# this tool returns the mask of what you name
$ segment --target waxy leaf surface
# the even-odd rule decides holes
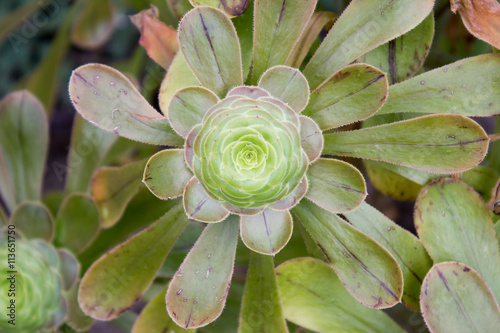
[[[274,268],[273,257],[252,252],[245,286],[238,330],[238,333],[268,332],[279,333],[289,333],[283,316]]]
[[[56,217],[56,237],[54,242],[58,246],[69,249],[76,253],[79,253],[86,248],[89,244],[97,235],[100,225],[98,209],[93,199],[85,194],[75,193],[67,197],[63,202],[60,207]]]
[[[344,214],[349,222],[361,231],[373,238],[388,250],[398,262],[403,274],[404,282],[404,286],[402,302],[414,311],[419,311],[419,301],[422,282],[433,263],[422,244],[414,235],[402,228],[386,217],[376,209],[364,202],[358,208],[351,212]]]
[[[333,75],[322,85],[311,94],[310,101],[303,113],[303,114],[312,118],[319,126],[323,130],[337,127],[359,121],[368,117],[375,113],[384,103],[386,99],[388,90],[388,84],[386,74],[371,66],[363,64],[355,64],[346,67],[337,72]]]
[[[308,80],[313,90],[334,73],[360,56],[374,48],[391,40],[407,32],[417,26],[432,11],[434,0],[424,0],[416,2],[411,0],[401,0],[385,1],[379,0],[353,0],[339,18],[304,70],[304,74]]]
[[[285,64],[296,42],[302,33],[312,15],[318,0],[300,1],[290,1],[282,0],[276,1],[254,0],[255,5],[253,65],[253,74],[252,79],[253,83],[258,82],[259,78],[267,69],[277,65],[281,65]]]
[[[10,221],[10,224],[14,225],[19,232],[25,237],[29,239],[36,238],[41,238],[48,242],[52,241],[54,234],[54,223],[52,215],[45,206],[37,202],[24,202],[19,205],[16,208],[12,213]]]
[[[103,320],[112,320],[128,309],[138,300],[151,284],[171,248],[187,224],[188,220],[183,210],[182,204],[178,204],[151,226],[115,248],[93,263],[82,279],[78,297],[79,303],[84,313],[96,319]]]
[[[457,115],[431,115],[400,122],[367,128],[360,130],[345,132],[341,132],[325,135],[325,146],[322,154],[329,154],[378,160],[402,165],[429,172],[440,173],[453,173],[468,170],[481,162],[486,154],[489,140],[483,129],[475,122],[465,117]]]
[[[194,328],[208,325],[220,316],[225,304],[233,271],[238,233],[238,218],[233,216],[221,223],[208,225],[187,256],[169,285],[166,297],[167,310],[172,319],[180,326],[186,328]]]
[[[479,195],[468,185],[459,181],[448,179],[444,179],[432,183],[423,188],[415,204],[415,224],[420,238],[434,262],[455,261],[463,263],[473,268],[483,277],[490,287],[497,300],[500,300],[500,285],[497,280],[500,275],[500,252],[493,224],[488,209]]]
[[[306,197],[320,206],[333,213],[341,213],[353,210],[365,199],[367,194],[365,181],[361,173],[355,168],[346,162],[338,160],[320,158],[314,163],[310,165],[306,173],[309,181],[309,188]]]
[[[42,179],[47,151],[48,139],[48,124],[44,109],[40,102],[30,93],[26,91],[19,91],[7,95],[0,103],[0,193],[8,209],[12,211],[17,204],[29,200],[39,200],[41,193]]]
[[[405,332],[382,311],[369,308],[357,302],[345,289],[333,270],[323,261],[311,258],[298,258],[286,262],[276,268],[276,273],[284,315],[289,320],[305,328],[318,332],[341,333],[349,332],[360,333],[370,332],[379,333],[400,333]]]
[[[403,278],[401,270],[397,262],[392,255],[371,238],[365,235],[336,215],[324,210],[307,200],[303,200],[293,209],[294,215],[305,227],[322,250],[347,290],[361,303],[372,308],[385,308],[393,306],[400,301],[403,290]]]
[[[378,47],[367,53],[358,59],[359,62],[367,63],[372,65],[386,73],[390,84],[394,84],[405,80],[416,74],[423,64],[429,52],[434,35],[434,17],[432,13],[416,27],[405,34]]]
[[[456,262],[443,262],[434,266],[425,278],[422,290],[421,306],[426,323],[432,333],[451,332],[461,333],[478,332],[496,332],[500,326],[500,308],[484,279],[472,268],[464,264]]]
[[[70,97],[76,110],[88,121],[105,130],[132,140],[160,145],[182,145],[183,141],[170,126],[168,119],[155,110],[137,90],[132,82],[121,73],[110,67],[99,64],[88,64],[74,70],[70,79],[69,88]]]
[[[401,112],[448,113],[482,117],[500,114],[500,97],[498,93],[500,86],[500,80],[496,70],[500,67],[500,54],[487,54],[461,60],[414,77],[414,78],[390,87],[388,100],[379,112],[379,114]]]
[[[187,62],[203,86],[216,93],[219,97],[223,97],[232,87],[243,85],[240,43],[234,27],[230,19],[221,11],[211,7],[197,7],[184,16],[179,25],[178,38],[179,36],[180,47]]]

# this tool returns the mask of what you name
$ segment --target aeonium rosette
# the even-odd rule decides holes
[[[434,115],[353,131],[329,131],[371,117],[385,104],[389,91],[387,75],[373,66],[354,62],[359,56],[413,28],[431,12],[433,3],[413,5],[410,16],[399,15],[412,1],[391,2],[384,5],[399,10],[385,10],[374,1],[369,7],[393,15],[382,33],[364,44],[351,42],[361,40],[353,26],[369,27],[370,15],[354,20],[367,3],[354,0],[317,50],[303,71],[299,70],[312,44],[300,38],[312,33],[309,26],[316,1],[255,1],[252,11],[232,20],[219,9],[198,5],[183,17],[178,28],[179,51],[170,66],[160,88],[159,103],[162,114],[153,109],[125,76],[111,68],[96,64],[82,66],[73,72],[69,89],[74,106],[84,118],[104,129],[130,139],[170,147],[152,156],[147,163],[143,180],[152,193],[163,200],[182,196],[183,206],[177,205],[151,226],[105,255],[89,268],[80,286],[79,301],[84,313],[102,320],[111,320],[130,307],[152,282],[171,246],[187,223],[187,217],[209,223],[173,277],[166,292],[167,309],[172,321],[185,328],[197,328],[213,322],[223,310],[233,272],[238,232],[248,248],[265,255],[272,272],[272,257],[286,245],[292,233],[292,218],[306,229],[325,254],[344,285],[359,302],[374,308],[388,308],[399,302],[403,296],[403,274],[395,258],[377,242],[337,215],[351,212],[362,204],[366,196],[366,186],[362,174],[347,162],[320,155],[347,156],[388,162],[434,173],[454,173],[476,166],[487,151],[487,139],[483,130],[468,118],[458,115]],[[131,251],[144,265],[144,271],[118,292],[102,299],[102,276],[110,276],[110,266],[136,271],[137,262],[128,258]],[[392,33],[390,27],[404,25],[404,30]]]

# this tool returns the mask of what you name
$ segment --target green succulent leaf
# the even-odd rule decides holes
[[[426,323],[432,333],[447,332],[465,333],[472,332],[495,332],[500,326],[500,308],[490,289],[481,276],[469,266],[456,262],[443,262],[434,266],[426,276],[422,290],[421,306]]]
[[[469,185],[474,188],[474,190],[478,192],[484,200],[485,202],[489,201],[492,195],[492,192],[500,175],[497,171],[489,167],[483,165],[479,165],[461,174],[461,180]]]
[[[16,205],[22,202],[30,200],[39,200],[41,195],[42,179],[47,152],[48,138],[48,122],[43,106],[29,91],[18,91],[10,94],[1,100],[0,107],[0,193],[8,209],[12,212]]]
[[[394,84],[405,80],[411,77],[417,73],[423,64],[429,52],[434,35],[434,15],[432,13],[416,27],[405,34],[378,47],[358,58],[358,62],[368,63],[380,69],[388,75],[389,84]]]
[[[273,1],[255,0],[254,27],[253,73],[252,80],[255,84],[261,76],[267,69],[277,65],[285,65],[293,49],[296,42],[302,34],[316,7],[317,0],[305,1],[285,1],[287,0]]]
[[[118,167],[103,167],[97,170],[94,174],[91,181],[91,189],[92,195],[99,210],[99,214],[101,219],[101,227],[108,228],[114,225],[120,218],[125,210],[127,204],[139,190],[143,185],[141,181],[143,178],[144,169],[146,165],[146,160],[145,160]]]
[[[282,312],[277,282],[274,270],[273,257],[252,252],[246,281],[239,321],[238,333],[268,332],[279,333],[289,333]]]
[[[208,6],[220,9],[228,15],[228,16],[233,17],[241,15],[246,11],[248,6],[249,6],[250,0],[189,0],[192,5],[196,7],[199,6]]]
[[[372,308],[382,309],[393,306],[400,301],[403,290],[403,276],[400,268],[393,256],[375,241],[352,226],[336,215],[320,208],[308,200],[304,200],[293,209],[296,218],[302,223],[325,254],[328,260],[344,285],[351,294],[355,298],[361,303]]]
[[[76,283],[79,277],[80,273],[80,264],[75,256],[69,251],[65,249],[58,249],[57,252],[59,260],[59,271],[62,283],[63,290],[67,291],[71,289]]]
[[[56,173],[58,180],[63,181],[63,175],[66,174],[65,193],[79,192],[88,192],[89,190],[91,176],[95,170],[101,163],[106,153],[117,139],[116,135],[103,130],[93,125],[84,119],[77,113],[75,113],[74,121],[72,130],[71,145],[68,156],[67,167],[53,163],[54,170],[60,170]]]
[[[242,15],[240,15],[233,19],[232,20],[238,35],[240,43],[243,71],[243,79],[245,83],[249,75],[251,66],[253,58],[253,32],[254,12],[254,8],[253,4],[250,4]],[[244,0],[237,0],[240,1]]]
[[[131,307],[149,287],[171,248],[187,224],[188,220],[180,203],[179,203],[152,225],[115,248],[93,263],[82,279],[78,296],[79,303],[84,313],[96,319],[103,320],[112,320]]]
[[[182,137],[186,137],[192,129],[194,127],[202,122],[203,117],[207,111],[219,101],[218,97],[211,91],[202,87],[187,87],[176,92],[171,101],[168,108],[168,117],[172,126]]]
[[[166,333],[164,332],[173,333],[196,332],[196,329],[187,330],[178,326],[168,315],[165,308],[165,295],[168,288],[164,288],[161,292],[156,295],[144,308],[135,322],[131,332],[134,333],[142,333],[146,332],[151,333]]]
[[[396,0],[388,2],[384,0],[353,0],[337,21],[304,70],[304,74],[313,90],[333,74],[365,53],[407,32],[415,27],[428,16],[434,5],[434,0],[425,0],[417,2],[409,0]]]
[[[273,96],[288,104],[293,109],[298,113],[302,111],[309,101],[309,87],[306,79],[298,69],[286,66],[274,66],[263,73],[259,81],[258,85],[267,91]]]
[[[475,269],[485,280],[491,288],[497,300],[500,300],[500,286],[497,282],[500,275],[500,252],[490,214],[483,200],[471,187],[462,182],[450,179],[442,179],[427,186],[422,190],[415,204],[415,224],[420,238],[434,262],[455,261],[463,263]]]
[[[322,30],[329,30],[337,17],[334,13],[326,11],[320,11],[314,13],[305,28],[300,37],[295,44],[291,52],[286,61],[286,65],[297,68],[299,68],[306,57],[315,41],[317,40]]]
[[[71,29],[71,41],[79,47],[86,49],[97,49],[107,42],[113,31],[115,21],[114,18],[114,8],[111,0],[90,0],[82,3]]]
[[[198,80],[184,58],[182,52],[178,52],[175,56],[161,84],[159,94],[158,96],[160,108],[164,115],[168,114],[168,109],[172,98],[177,91],[184,88],[195,86],[199,86],[200,84]]]
[[[14,272],[7,259],[10,253],[6,237],[0,237],[0,269],[5,275],[0,281],[0,293],[4,296],[0,297],[0,305],[6,314],[0,324],[0,332],[27,332],[52,331],[62,323],[65,317],[66,305],[62,292],[62,284],[58,270],[59,261],[56,250],[49,244],[39,239],[35,240],[15,239],[15,267]],[[14,318],[6,315],[12,313],[9,308],[11,304],[11,299],[15,300]],[[15,297],[7,297],[12,291],[11,283],[16,285]],[[15,327],[8,320],[14,320]]]
[[[495,69],[500,66],[500,54],[486,54],[458,61],[425,73],[403,82],[390,87],[389,98],[384,106],[380,111],[380,114],[400,112],[411,112],[440,113],[444,112],[469,116],[477,116],[482,117],[500,114],[500,98],[497,92],[500,88],[500,80]]]
[[[300,131],[301,145],[308,158],[310,164],[316,161],[320,157],[324,144],[324,140],[322,132],[318,125],[310,118],[303,116],[299,116],[300,126]]]
[[[72,288],[68,291],[64,293],[65,299],[66,297],[68,307],[65,322],[68,325],[73,329],[78,332],[84,332],[90,329],[94,322],[94,319],[84,314],[80,308],[78,301],[78,290],[80,285],[80,281],[77,281]]]
[[[309,188],[306,197],[321,207],[333,213],[342,213],[353,210],[363,202],[367,195],[366,185],[362,174],[355,168],[346,162],[338,160],[320,158],[314,163],[310,165],[306,174],[309,181]]]
[[[115,69],[101,64],[88,64],[74,70],[70,79],[69,88],[69,94],[75,108],[84,118],[100,128],[132,140],[160,145],[183,145],[183,140],[171,127],[167,118],[158,113],[142,96],[131,81]]]
[[[489,140],[483,129],[475,122],[465,117],[458,115],[430,115],[400,122],[367,128],[355,131],[341,132],[325,135],[325,146],[322,154],[329,154],[362,158],[384,161],[414,168],[420,170],[437,173],[453,173],[468,170],[481,162],[486,154]]]
[[[298,258],[286,262],[276,268],[276,273],[283,312],[287,319],[305,328],[319,332],[342,333],[346,332],[361,333],[367,332],[382,333],[400,333],[405,332],[383,312],[366,307],[359,303],[347,292],[335,273],[328,264],[320,260],[311,258]]]
[[[54,223],[52,215],[49,211],[43,204],[36,202],[23,202],[15,208],[15,209],[12,213],[10,220],[10,224],[15,225],[19,232],[28,239],[39,238],[49,242],[54,238]]]
[[[277,211],[270,209],[266,209],[260,213],[255,215],[243,215],[240,219],[240,231],[242,240],[248,248],[255,252],[267,255],[274,255],[280,251],[288,242],[292,234],[293,226],[292,217],[288,211]]]
[[[499,221],[497,222],[496,223],[494,227],[495,227],[495,229],[497,238],[499,245],[500,248],[500,221]]]
[[[76,253],[79,253],[89,246],[98,233],[100,224],[98,207],[92,198],[86,195],[79,193],[74,193],[65,198],[56,216],[56,236],[54,243],[58,246],[69,249]]]
[[[419,304],[420,294],[422,282],[433,263],[419,239],[404,229],[400,227],[377,210],[366,203],[362,203],[358,208],[351,212],[344,214],[349,222],[358,229],[371,237],[387,249],[394,257],[398,262],[403,274],[404,286],[402,301],[407,307],[414,311],[420,311]]]
[[[229,215],[229,211],[224,207],[222,206],[220,202],[210,197],[205,190],[196,177],[193,177],[186,186],[183,195],[184,209],[189,218],[204,222],[211,223],[223,221]]]
[[[210,7],[196,7],[184,16],[179,25],[178,37],[180,44],[180,48],[187,62],[203,86],[214,92],[220,97],[225,96],[228,90],[235,86],[243,85],[240,43],[234,27],[230,19],[220,10]]]
[[[157,153],[150,158],[144,171],[143,182],[150,190],[154,194],[159,198],[164,200],[174,198],[182,195],[187,184],[193,176],[191,172],[185,164],[184,150],[172,149],[170,150],[164,150]]]
[[[359,121],[369,117],[382,107],[386,99],[388,90],[388,84],[386,74],[371,66],[363,64],[354,64],[344,68],[334,74],[311,94],[310,101],[303,113],[303,114],[312,118],[319,126],[323,130],[337,127]]]
[[[166,297],[166,304],[168,312],[172,319],[180,326],[187,329],[205,326],[209,324],[219,317],[224,307],[228,293],[233,270],[238,234],[238,217],[232,216],[223,223],[208,225],[187,256],[169,285]]]

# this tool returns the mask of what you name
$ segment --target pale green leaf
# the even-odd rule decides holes
[[[178,52],[175,56],[161,84],[159,94],[158,96],[160,109],[162,110],[163,114],[167,114],[169,105],[172,98],[177,91],[183,88],[200,85],[196,77],[190,68],[181,52]]]
[[[425,279],[422,291],[421,305],[425,321],[431,332],[435,333],[450,332],[458,333],[481,332],[497,332],[500,325],[500,308],[484,279],[474,270],[465,264],[454,262],[444,262],[434,266],[428,274]]]
[[[276,272],[283,311],[287,319],[303,327],[317,332],[340,333],[364,333],[368,332],[379,333],[401,333],[405,332],[382,311],[369,308],[357,302],[345,289],[333,270],[325,262],[312,258],[301,258],[288,261],[276,268]]]
[[[398,262],[403,274],[404,286],[402,302],[413,311],[420,311],[419,306],[420,293],[423,279],[431,267],[433,263],[419,239],[393,222],[376,209],[366,203],[362,203],[358,208],[351,212],[344,214],[349,222],[353,224],[356,228],[368,235],[385,247],[394,257]]]
[[[444,179],[430,184],[422,190],[415,204],[415,223],[419,237],[430,255],[436,263],[447,261],[457,261],[465,264],[476,270],[486,280],[497,300],[500,300],[500,285],[497,280],[500,275],[500,252],[490,214],[483,200],[473,189],[463,182],[450,179]]]
[[[224,96],[232,87],[242,85],[243,81],[242,74],[241,53],[239,40],[234,27],[230,19],[221,11],[211,7],[197,7],[184,16],[179,25],[178,37],[179,35],[180,48],[187,62],[203,86],[214,92],[220,97]]]
[[[84,313],[96,319],[103,320],[110,320],[116,318],[122,313],[131,307],[149,287],[171,248],[188,222],[180,202],[167,213],[152,225],[115,248],[93,263],[82,279],[78,296],[79,303]]]
[[[314,11],[317,0],[303,1],[289,1],[283,0],[275,1],[255,0],[253,68],[252,82],[256,83],[264,72],[273,66],[285,64],[296,42],[303,32]]]
[[[165,307],[165,296],[167,288],[164,288],[161,292],[156,295],[143,309],[135,322],[131,332],[134,333],[173,333],[194,332],[197,330],[187,330],[180,327],[170,318]]]
[[[302,111],[309,101],[309,87],[306,79],[298,69],[286,66],[274,66],[263,73],[259,81],[258,85],[266,90],[273,96],[286,103],[299,114]]]
[[[127,204],[142,186],[143,173],[146,164],[145,160],[118,167],[104,167],[97,170],[94,174],[91,181],[91,191],[98,208],[101,221],[101,227],[108,228],[114,225],[121,217],[125,209]]]
[[[474,168],[462,173],[461,180],[474,188],[474,190],[478,192],[486,203],[490,200],[497,181],[499,178],[499,173],[495,170],[491,168],[487,167],[483,165],[479,165]]]
[[[430,115],[400,122],[367,128],[355,131],[341,132],[325,135],[325,146],[322,153],[378,160],[402,165],[429,172],[440,173],[453,173],[468,170],[481,162],[486,154],[489,140],[483,129],[475,122],[465,117],[458,115]]]
[[[20,234],[26,238],[30,239],[35,238],[40,238],[48,242],[52,241],[54,234],[54,223],[52,215],[49,211],[43,204],[36,202],[23,202],[15,208],[15,209],[12,213],[10,220],[10,224],[14,225]]]
[[[187,87],[176,92],[169,104],[167,116],[169,119],[172,126],[182,137],[186,137],[192,129],[192,128],[201,123],[206,112],[219,101],[218,97],[211,91],[202,87]]]
[[[185,188],[183,196],[183,199],[185,211],[189,218],[204,222],[211,223],[223,221],[229,214],[229,211],[225,208],[216,200],[210,197],[204,189],[196,177],[193,177],[188,183]]]
[[[410,112],[439,113],[449,113],[482,117],[500,114],[500,97],[498,93],[500,86],[500,79],[496,74],[500,64],[500,54],[486,54],[461,60],[425,73],[403,82],[390,87],[389,92],[389,98],[379,113]]]
[[[79,9],[71,29],[71,41],[80,48],[89,49],[97,49],[107,42],[113,31],[114,25],[114,8],[111,0],[88,0],[81,3],[83,4]]]
[[[292,217],[288,211],[277,211],[270,209],[266,209],[260,213],[255,215],[242,215],[240,218],[240,231],[242,240],[249,249],[262,254],[270,255],[274,255],[280,251],[288,242],[292,234],[293,226]]]
[[[401,270],[397,262],[391,254],[371,238],[364,234],[336,215],[324,210],[307,200],[303,201],[293,209],[295,216],[306,228],[323,252],[346,288],[359,302],[369,307],[380,309],[393,306],[401,300],[403,289],[403,278]]]
[[[394,84],[405,80],[417,73],[423,64],[429,52],[434,35],[434,16],[432,12],[427,18],[422,21],[419,25],[407,33],[380,46],[367,53],[358,59],[359,62],[367,63],[372,65],[387,73],[390,84]]]
[[[300,126],[300,130],[301,146],[303,150],[306,154],[310,163],[316,161],[320,157],[324,144],[324,140],[322,132],[318,125],[310,118],[305,116],[299,116]]]
[[[72,130],[71,145],[68,156],[67,163],[67,167],[57,168],[53,169],[61,171],[56,173],[58,180],[63,181],[63,175],[66,173],[65,193],[80,192],[88,192],[91,177],[95,170],[100,164],[104,156],[111,146],[116,142],[117,136],[101,129],[93,125],[84,119],[77,113],[75,113],[74,121]]]
[[[287,59],[286,64],[292,67],[299,68],[309,52],[314,43],[318,38],[322,30],[328,31],[337,17],[334,13],[326,11],[314,12],[308,23],[300,37],[297,41]]]
[[[178,19],[181,19],[187,12],[193,8],[189,0],[167,0],[168,7],[173,15]]]
[[[180,326],[186,328],[194,328],[208,325],[220,316],[225,304],[233,271],[238,233],[238,218],[233,216],[222,223],[208,225],[187,256],[169,285],[166,297],[167,310],[172,319]]]
[[[41,195],[42,179],[47,151],[48,139],[48,122],[42,105],[32,94],[26,91],[18,91],[5,96],[0,103],[0,193],[8,209],[12,212],[17,204],[29,200],[39,200]]]
[[[315,89],[323,82],[334,73],[368,51],[405,33],[417,26],[432,11],[434,0],[415,1],[411,0],[353,0],[339,18],[304,70],[304,74],[308,80],[311,88]]]
[[[66,249],[57,249],[57,252],[59,260],[59,267],[58,267],[62,283],[63,290],[67,291],[74,287],[79,277],[80,273],[80,264],[75,256],[71,252]]]
[[[373,114],[382,107],[387,97],[388,85],[386,74],[371,66],[362,64],[354,64],[342,69],[334,74],[323,84],[311,94],[310,101],[303,113],[303,114],[312,118],[319,126],[323,130],[337,127],[365,119]]]
[[[342,213],[353,210],[361,204],[367,195],[366,185],[362,174],[355,168],[346,162],[338,160],[320,158],[314,163],[309,166],[306,174],[309,181],[309,186],[306,197],[318,205],[333,213]]]
[[[161,199],[170,199],[182,195],[187,184],[193,175],[186,165],[184,158],[184,150],[173,149],[169,150],[164,150],[157,153],[150,158],[144,171],[143,182],[148,187],[151,192]]]
[[[210,6],[221,10],[225,12],[228,16],[233,17],[241,15],[246,11],[248,6],[249,6],[250,0],[189,0],[192,5],[196,7],[197,6]]]
[[[243,79],[245,83],[250,73],[250,68],[252,63],[253,57],[253,32],[254,12],[254,8],[253,4],[250,4],[242,15],[240,15],[233,19],[232,20],[239,38],[241,50],[242,63],[243,69]]]
[[[172,129],[167,118],[158,113],[144,98],[137,90],[132,82],[121,73],[110,67],[99,64],[88,64],[74,70],[70,79],[69,88],[69,94],[75,108],[84,118],[100,128],[132,140],[160,145],[183,145],[183,140]]]
[[[500,248],[500,221],[499,221],[497,222],[496,223],[494,227],[495,227],[495,229],[497,238],[499,245]]]
[[[245,286],[238,330],[238,333],[271,332],[276,333],[289,333],[282,312],[277,282],[274,270],[274,264],[272,256],[267,256],[252,252]]]
[[[64,247],[71,250],[76,253],[79,253],[90,245],[90,244],[97,235],[99,230],[99,214],[97,206],[92,198],[86,195],[78,193],[74,193],[65,198],[56,216],[56,237],[54,242],[57,246]]]

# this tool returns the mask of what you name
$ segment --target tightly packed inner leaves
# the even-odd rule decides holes
[[[91,317],[106,320],[113,319],[132,305],[150,285],[173,243],[190,219],[209,223],[172,280],[166,293],[167,310],[174,322],[185,328],[201,327],[213,322],[223,310],[232,276],[238,233],[247,247],[260,254],[274,255],[286,245],[292,234],[294,220],[304,226],[323,252],[345,287],[357,301],[371,308],[388,308],[401,301],[417,311],[419,302],[405,294],[403,281],[406,277],[396,256],[362,231],[336,214],[348,214],[361,205],[367,194],[363,175],[353,166],[332,156],[348,156],[388,162],[428,172],[451,173],[467,170],[482,162],[488,147],[488,137],[479,125],[462,115],[438,114],[352,131],[340,131],[335,129],[373,116],[390,98],[387,75],[371,65],[352,62],[370,50],[409,31],[428,16],[434,2],[366,1],[354,0],[334,26],[303,71],[299,70],[303,59],[296,54],[314,11],[316,2],[257,1],[241,16],[232,19],[220,9],[200,5],[183,16],[178,29],[179,50],[168,70],[159,96],[162,114],[153,109],[125,76],[107,66],[92,64],[75,69],[70,81],[69,92],[76,109],[83,117],[101,128],[133,140],[172,147],[154,154],[146,164],[143,181],[153,194],[164,200],[182,196],[183,205],[178,204],[165,217],[96,261],[82,280],[79,296],[81,308]],[[162,247],[155,255],[156,261],[147,262],[143,280],[134,282],[125,300],[104,299],[94,284],[108,273],[107,267],[116,265],[122,253],[139,247],[142,239]],[[375,35],[370,38],[358,27],[374,23],[374,11],[389,19],[376,22]],[[167,243],[155,230],[170,230],[175,221],[176,226]],[[235,25],[248,27],[254,23],[254,33],[235,29]],[[427,264],[427,258],[422,254],[421,260]]]

